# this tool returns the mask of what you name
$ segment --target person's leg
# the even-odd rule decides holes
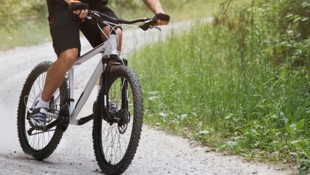
[[[109,26],[104,24],[100,24],[100,27],[102,27],[102,31],[99,29],[97,25],[90,24],[90,23],[85,22],[81,24],[81,30],[84,35],[93,47],[95,47],[102,43],[106,41],[110,35],[111,31],[111,27]],[[91,5],[91,9],[99,11],[105,14],[114,18],[118,18],[117,16],[110,8],[106,7],[106,3],[100,1],[96,3]],[[118,37],[118,42],[117,51],[120,53],[122,49],[122,38],[123,34],[121,28],[117,27],[116,32],[116,33]],[[100,77],[99,82],[100,87],[103,83],[101,82],[102,78],[101,79]],[[103,31],[104,33],[101,32]]]
[[[53,94],[56,90],[61,84],[62,83],[66,73],[72,66],[79,53],[79,49],[77,48],[71,48],[73,49],[68,49],[60,53],[58,58],[56,62],[54,62],[48,70],[47,73],[44,86],[43,91],[33,112],[30,119],[30,124],[34,127],[41,128],[45,126],[46,118],[46,113],[49,107],[49,101]]]
[[[44,86],[42,92],[41,96],[33,110],[29,121],[32,126],[37,128],[41,128],[45,126],[46,120],[46,113],[49,107],[49,101],[53,94],[56,90],[61,84],[64,78],[67,71],[71,68],[79,54],[80,49],[79,30],[80,23],[81,21],[79,17],[73,14],[68,9],[68,5],[65,1],[61,1],[52,8],[53,10],[49,15],[50,30],[53,42],[53,46],[58,58],[51,66],[47,72]]]
[[[41,97],[43,101],[48,102],[56,90],[61,84],[62,83],[67,71],[71,68],[74,63],[75,59],[78,57],[79,51],[77,48],[71,48],[73,49],[68,49],[60,53],[59,57],[58,57],[57,61],[52,64],[47,73],[44,88]]]
[[[119,28],[118,27],[116,32],[118,36],[118,45],[117,49],[119,53],[120,53],[122,49],[122,45],[123,33],[121,29]]]
[[[53,42],[53,46],[58,58],[51,66],[48,71],[46,77],[45,84],[42,92],[41,99],[46,102],[48,102],[56,90],[61,84],[67,71],[71,68],[74,63],[74,60],[78,57],[80,49],[79,30],[80,25],[81,21],[79,17],[68,10],[68,5],[65,1],[61,1],[56,4],[52,9],[54,9],[49,16],[50,31]]]
[[[118,42],[117,51],[120,53],[122,49],[122,39],[123,33],[121,29],[119,28],[117,28],[116,31],[117,37],[118,35],[117,39],[118,37]],[[102,27],[104,28],[102,29],[105,34],[101,33],[101,37],[103,42],[107,40],[107,36],[109,36],[111,31],[110,27],[108,26],[104,26],[106,27]]]
[[[102,44],[102,42],[106,41],[109,36],[111,32],[110,26],[108,26],[105,24],[99,24],[104,34],[101,31],[96,24],[91,24],[87,22],[85,22],[81,24],[81,30],[84,35],[93,47],[95,47],[101,44]],[[90,4],[90,9],[99,11],[104,14],[114,18],[118,18],[116,14],[109,8],[106,6],[106,2],[104,1],[97,1],[97,2]],[[122,44],[122,29],[119,27],[117,27],[116,31],[118,38],[118,44],[117,49],[120,53],[121,50]]]

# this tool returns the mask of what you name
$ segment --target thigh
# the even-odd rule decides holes
[[[55,8],[52,15],[49,16],[50,28],[51,35],[54,49],[58,57],[60,53],[68,49],[75,48],[77,48],[79,51],[81,47],[79,37],[79,32],[80,18],[76,15],[75,15],[70,11],[68,9],[68,5],[66,4],[58,4]]]
[[[92,46],[95,47],[102,43],[103,41],[101,36],[101,32],[97,25],[98,24],[90,24],[89,22],[85,22],[81,24],[81,28],[80,28],[85,37],[86,37]],[[116,14],[109,8],[105,5],[106,3],[98,1],[100,2],[96,3],[90,5],[90,9],[95,10],[115,18],[118,18]],[[103,28],[107,25],[104,24],[100,24],[100,27]]]

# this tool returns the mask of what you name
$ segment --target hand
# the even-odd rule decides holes
[[[79,15],[79,16],[83,22],[84,21],[85,21],[86,16],[87,18],[88,12],[88,4],[86,4],[76,0],[69,0],[65,1],[69,4],[69,9],[72,10],[73,14]]]
[[[84,9],[86,10],[77,10],[73,11],[74,14],[79,15],[79,16],[83,22],[84,21],[85,21],[86,16],[87,18],[88,13],[88,9]]]
[[[166,14],[162,13],[159,13],[155,15],[156,21],[156,25],[167,25],[168,24],[170,20],[170,16]]]
[[[169,21],[159,20],[155,21],[157,22],[157,25],[166,25],[170,22]]]

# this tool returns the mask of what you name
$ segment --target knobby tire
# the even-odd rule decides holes
[[[126,106],[124,101],[126,94],[118,87],[122,85],[125,79],[128,83],[128,102],[130,117],[130,119],[126,130],[125,125],[120,129],[117,123],[110,124],[104,119],[103,104],[104,99],[102,95],[105,89],[102,87],[94,107],[93,137],[93,143],[96,160],[103,173],[108,174],[121,174],[127,169],[133,159],[137,149],[139,142],[142,129],[143,117],[143,107],[142,92],[139,80],[132,70],[125,66],[119,65],[112,69],[109,74],[107,83],[108,85],[108,98],[112,103],[116,103],[118,108],[123,108],[120,106]],[[118,92],[114,92],[116,87]],[[118,96],[117,100],[114,96]],[[120,132],[124,130],[124,133]],[[125,139],[127,135],[128,139]]]
[[[51,66],[52,62],[47,61],[39,64],[34,68],[28,76],[24,85],[19,99],[17,115],[17,127],[19,142],[24,152],[32,156],[37,160],[41,160],[45,159],[51,155],[57,147],[62,137],[63,133],[63,126],[57,126],[53,128],[53,131],[45,131],[47,132],[36,130],[35,132],[38,134],[30,136],[27,131],[30,127],[27,117],[29,117],[30,114],[27,109],[31,106],[33,102],[31,98],[37,98],[40,94],[44,86],[45,76],[48,69]],[[61,86],[59,87],[57,92],[59,92],[58,96],[60,96],[59,105],[61,106],[65,105],[66,101],[68,98],[68,86],[66,81],[64,80]],[[36,142],[41,145],[35,145]],[[57,104],[50,104],[53,105]],[[37,137],[38,141],[36,139]]]

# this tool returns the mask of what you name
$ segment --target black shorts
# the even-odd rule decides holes
[[[101,36],[101,32],[97,25],[92,24],[86,21],[82,22],[78,15],[73,14],[72,11],[68,11],[68,4],[64,1],[57,1],[59,2],[49,6],[49,16],[48,18],[50,27],[50,31],[53,43],[53,47],[58,57],[62,52],[68,49],[77,48],[81,51],[80,36],[80,29],[84,35],[93,47],[95,47],[103,42]],[[118,18],[113,11],[107,7],[105,1],[99,1],[89,5],[90,9],[99,11],[112,17]],[[100,27],[104,27],[104,23],[103,25]]]

